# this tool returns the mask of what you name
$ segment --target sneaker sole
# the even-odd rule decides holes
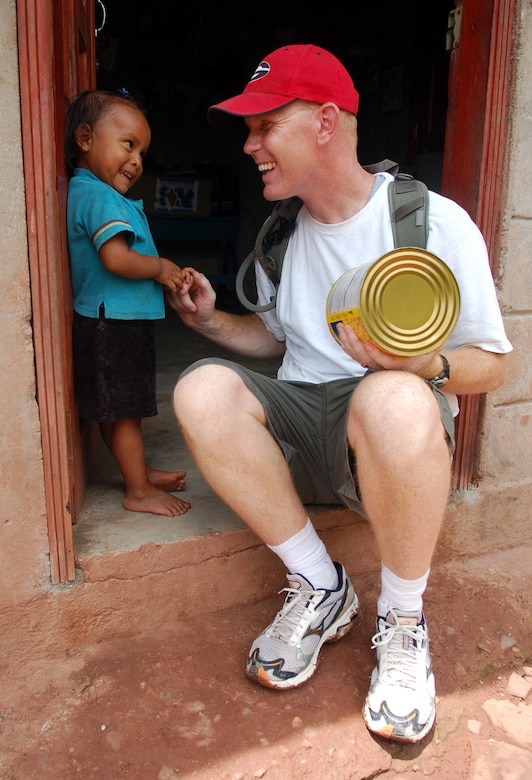
[[[429,733],[433,727],[435,722],[435,709],[431,717],[423,727],[417,734],[407,735],[397,732],[393,723],[388,723],[383,726],[376,726],[372,720],[366,702],[362,711],[364,721],[366,726],[371,733],[391,741],[405,743],[416,743],[422,741]]]
[[[285,690],[298,687],[308,680],[315,673],[318,663],[320,651],[324,644],[337,642],[350,631],[359,616],[359,602],[355,592],[353,590],[353,600],[345,609],[338,618],[324,633],[307,667],[298,675],[283,681],[272,680],[264,669],[259,666],[256,674],[246,670],[247,676],[252,680],[267,688]]]

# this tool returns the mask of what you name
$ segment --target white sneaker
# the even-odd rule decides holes
[[[387,739],[404,742],[417,742],[424,738],[431,729],[435,719],[435,685],[430,656],[428,632],[423,615],[390,610],[386,618],[379,616],[377,620],[377,631],[372,640],[372,647],[376,649],[377,665],[373,671],[369,692],[364,705],[364,720],[369,730]]]
[[[287,574],[290,587],[283,589],[287,594],[285,603],[272,622],[257,638],[251,648],[247,664],[247,675],[264,686],[277,689],[287,689],[297,687],[311,677],[316,670],[319,653],[323,644],[338,640],[347,633],[358,616],[358,599],[342,565],[335,563],[339,581],[338,587],[334,590],[316,589],[300,574]]]

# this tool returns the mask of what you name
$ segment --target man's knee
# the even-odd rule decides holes
[[[198,363],[187,370],[185,374],[180,377],[176,385],[173,397],[174,409],[178,418],[195,412],[196,408],[206,412],[212,406],[216,406],[226,393],[226,386],[233,372],[229,369],[212,363]]]
[[[264,415],[262,406],[247,386],[242,377],[231,365],[220,363],[200,361],[190,368],[179,380],[174,391],[173,401],[175,414],[181,425],[185,427],[195,420],[203,424],[207,419],[230,420],[237,420],[240,413],[248,412],[261,419]]]
[[[408,372],[384,371],[369,375],[360,384],[352,396],[350,408],[350,428],[357,431],[369,433],[373,430],[380,431],[385,428],[391,436],[404,428],[411,431],[413,426],[416,430],[430,429],[430,422],[439,423],[440,417],[438,405],[431,390],[423,380]],[[424,421],[426,427],[417,425],[420,421]]]

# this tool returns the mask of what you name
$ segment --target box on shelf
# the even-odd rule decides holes
[[[144,209],[147,214],[167,214],[171,216],[191,215],[206,216],[211,215],[211,201],[212,183],[210,178],[192,173],[181,173],[177,174],[144,174],[128,193],[128,197],[143,200]]]

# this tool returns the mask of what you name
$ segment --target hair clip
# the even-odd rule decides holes
[[[118,90],[119,92],[123,98],[127,98],[130,97],[130,94],[128,89],[124,87],[122,87]]]

